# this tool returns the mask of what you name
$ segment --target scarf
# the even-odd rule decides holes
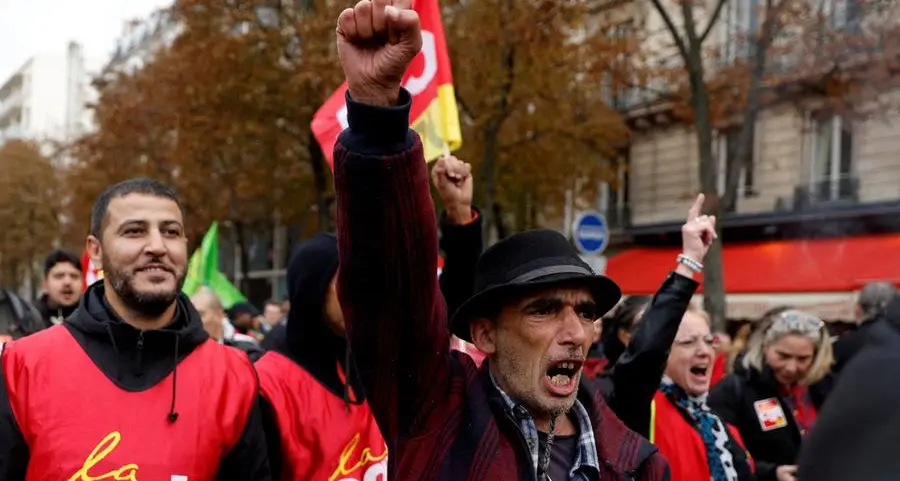
[[[711,412],[706,403],[706,395],[695,397],[689,396],[685,391],[666,376],[662,381],[660,389],[675,405],[689,414],[700,434],[706,450],[711,481],[738,481],[738,474],[734,464],[734,458],[728,448],[730,440],[725,425],[718,416]]]

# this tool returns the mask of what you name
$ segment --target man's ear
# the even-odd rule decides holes
[[[494,354],[497,350],[496,340],[497,330],[497,326],[496,322],[485,318],[475,318],[470,323],[470,334],[474,345],[482,352],[488,355]]]
[[[94,266],[99,269],[103,269],[102,262],[102,247],[99,239],[92,235],[88,235],[86,242],[86,250]]]
[[[601,337],[603,325],[603,319],[602,317],[593,322],[594,332],[593,343],[599,342]]]

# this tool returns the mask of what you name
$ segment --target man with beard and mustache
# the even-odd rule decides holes
[[[31,480],[146,479],[171,481],[270,480],[265,441],[259,408],[257,379],[248,357],[209,338],[195,309],[181,291],[187,264],[187,244],[182,207],[172,190],[151,179],[133,179],[110,186],[98,197],[91,215],[91,231],[86,244],[90,257],[104,269],[104,280],[91,285],[67,322],[5,345],[1,355],[3,380],[0,389],[0,476],[5,481]]]
[[[44,263],[45,267],[43,285],[44,294],[37,300],[36,305],[45,323],[44,328],[60,324],[73,313],[80,300],[82,288],[82,269],[79,258],[67,251],[61,250],[55,250],[47,256]]]

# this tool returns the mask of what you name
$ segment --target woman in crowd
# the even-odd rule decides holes
[[[645,310],[653,298],[649,296],[629,296],[614,309],[613,313],[602,321],[602,329],[594,346],[589,354],[589,358],[585,364],[584,370],[586,377],[594,377],[611,368],[625,351],[630,343],[631,336]]]
[[[745,356],[740,361],[740,366],[712,389],[709,399],[710,406],[724,421],[737,427],[755,463],[758,478],[762,481],[794,481],[796,477],[796,460],[803,436],[812,428],[818,411],[826,397],[829,383],[826,379],[833,361],[831,343],[825,323],[813,316],[797,310],[775,310],[768,318],[761,321],[763,327],[752,334]]]
[[[754,480],[753,467],[739,434],[733,426],[728,425],[707,406],[706,400],[709,389],[715,353],[709,319],[705,312],[690,308],[684,315],[671,348],[660,388],[654,398],[650,414],[651,420],[650,441],[656,444],[669,461],[672,481],[710,480],[715,481],[743,481]]]

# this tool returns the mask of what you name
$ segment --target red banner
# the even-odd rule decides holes
[[[102,269],[96,267],[90,257],[87,251],[84,251],[81,259],[83,290],[85,290],[93,283],[103,278],[103,273]]]
[[[439,7],[437,0],[416,0],[413,6],[420,16],[423,42],[422,49],[412,62],[402,80],[402,84],[412,95],[410,118],[411,125],[422,137],[426,160],[433,160],[440,156],[446,148],[451,151],[458,149],[462,141],[449,57]],[[311,124],[312,132],[321,146],[329,165],[333,167],[333,149],[340,132],[347,127],[347,112],[345,101],[346,84],[344,82],[318,110]]]

